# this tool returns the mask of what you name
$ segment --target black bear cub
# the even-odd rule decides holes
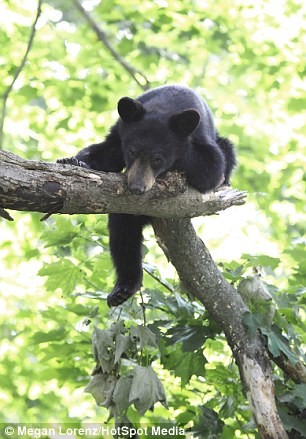
[[[169,170],[175,170],[184,172],[190,185],[203,193],[210,191],[223,184],[228,186],[230,174],[236,163],[233,145],[227,138],[220,137],[215,128],[211,112],[204,100],[191,89],[176,85],[157,87],[145,93],[136,99],[124,97],[118,101],[118,112],[120,117],[102,143],[90,145],[79,152],[75,157],[60,159],[59,163],[76,165],[107,172],[121,172],[125,167],[127,175],[129,189],[134,193],[139,195],[151,189],[157,177]],[[107,301],[109,306],[117,306],[125,301],[142,287],[142,261],[141,248],[143,227],[151,221],[149,217],[124,214],[109,214],[110,250],[117,274],[117,282]]]

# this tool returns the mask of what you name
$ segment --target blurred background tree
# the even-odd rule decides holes
[[[0,51],[2,111],[1,147],[28,159],[51,161],[74,154],[78,149],[103,138],[117,117],[116,101],[123,96],[137,97],[145,88],[172,83],[185,84],[195,89],[206,98],[214,113],[219,131],[237,144],[239,166],[232,180],[233,186],[250,193],[247,205],[224,212],[218,216],[193,220],[195,225],[228,279],[236,283],[260,266],[276,305],[275,323],[282,329],[284,338],[296,353],[301,355],[305,341],[305,172],[305,4],[302,0],[214,1],[161,0],[140,2],[133,0],[85,0],[82,10],[78,1],[43,1],[34,36],[33,28],[38,6],[35,2],[0,0]],[[106,408],[96,407],[91,396],[83,392],[92,368],[91,335],[93,323],[105,328],[118,317],[118,311],[109,311],[104,300],[114,281],[108,249],[107,218],[95,216],[52,217],[43,225],[38,214],[14,213],[15,223],[2,222],[0,246],[1,323],[0,410],[1,422],[104,422],[108,415]],[[224,337],[197,303],[191,310],[186,302],[180,302],[178,278],[154,242],[152,231],[148,230],[145,244],[150,250],[145,259],[146,274],[144,286],[150,305],[147,318],[149,322],[163,321],[168,341],[155,365],[167,392],[169,409],[157,405],[154,412],[145,415],[146,422],[176,422],[181,426],[194,428],[200,437],[257,437],[256,429],[240,384],[239,375]],[[275,367],[275,380],[280,413],[287,428],[303,435],[301,415],[306,406],[305,385],[286,380],[281,371]],[[120,312],[127,321],[140,322],[143,318],[134,300]],[[137,422],[139,415],[130,407],[130,417]],[[29,48],[31,33],[34,38]]]

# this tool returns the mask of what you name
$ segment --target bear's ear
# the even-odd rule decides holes
[[[128,97],[124,97],[119,100],[118,105],[118,112],[121,118],[124,122],[129,123],[134,122],[140,120],[143,116],[145,112],[145,110],[141,103],[136,100],[132,99]]]
[[[200,121],[200,115],[198,111],[194,109],[189,109],[174,114],[170,117],[168,123],[170,128],[179,136],[186,137],[192,133],[197,127]]]

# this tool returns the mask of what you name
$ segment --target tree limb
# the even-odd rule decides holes
[[[149,82],[147,78],[142,73],[138,71],[128,63],[115,50],[109,42],[105,33],[88,12],[84,8],[78,0],[73,0],[77,8],[81,13],[97,36],[100,42],[101,41],[111,54],[116,61],[122,66],[133,79],[144,91],[149,89]]]
[[[261,438],[270,438],[280,439],[288,437],[279,417],[275,403],[274,388],[270,363],[264,341],[260,335],[250,337],[242,323],[242,318],[247,308],[238,292],[223,277],[203,242],[196,234],[189,219],[166,219],[154,218],[154,229],[163,250],[165,248],[170,259],[177,271],[181,280],[188,291],[193,293],[195,297],[202,302],[209,313],[219,324],[222,328],[233,353],[240,371],[240,375],[256,421]]]
[[[106,173],[68,165],[25,160],[8,152],[0,151],[0,208],[27,211],[35,211],[47,213],[64,213],[68,214],[85,213],[125,213],[163,217],[192,217],[213,214],[234,205],[239,205],[245,203],[246,193],[226,187],[214,192],[203,195],[187,185],[185,179],[181,174],[171,173],[165,179],[161,179],[149,192],[140,196],[132,194],[128,189],[126,183],[126,178],[123,174]]]
[[[264,341],[260,334],[250,337],[242,322],[242,317],[248,309],[236,289],[225,280],[204,244],[194,231],[189,217],[215,213],[231,206],[245,203],[246,194],[229,188],[222,188],[215,192],[203,195],[186,185],[184,178],[179,174],[169,174],[167,178],[161,180],[146,194],[138,196],[130,193],[127,188],[125,175],[99,172],[72,166],[25,160],[8,152],[0,151],[0,212],[4,217],[8,215],[3,209],[46,212],[48,216],[53,213],[102,213],[119,212],[148,215],[154,217],[153,226],[160,245],[175,267],[183,283],[190,292],[202,302],[210,314],[222,328],[238,365],[242,381],[262,438],[288,438],[280,419],[276,408],[270,361]]]
[[[30,35],[25,53],[22,60],[20,64],[16,70],[12,81],[6,90],[2,97],[3,100],[0,121],[0,150],[3,146],[4,130],[4,123],[6,115],[7,101],[10,94],[16,81],[22,70],[25,64],[33,43],[36,30],[36,25],[38,20],[41,13],[41,8],[42,0],[38,0],[36,16],[32,25]]]
[[[296,384],[305,383],[306,383],[306,368],[305,364],[298,360],[296,364],[292,364],[288,359],[283,353],[277,357],[275,357],[271,355],[270,356],[272,360],[279,368],[283,370],[286,375],[293,380]]]

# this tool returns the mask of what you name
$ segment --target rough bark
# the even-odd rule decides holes
[[[9,209],[55,213],[98,213],[121,212],[154,216],[154,228],[158,241],[177,270],[181,280],[187,289],[202,302],[210,314],[222,327],[239,368],[242,381],[262,438],[288,438],[276,409],[270,363],[264,342],[260,335],[250,338],[242,322],[242,317],[247,308],[238,292],[223,277],[204,244],[194,231],[189,218],[195,216],[212,214],[231,206],[244,203],[247,194],[224,187],[213,193],[202,195],[187,186],[183,177],[179,175],[172,175],[156,184],[153,189],[144,195],[138,196],[129,194],[124,175],[102,173],[80,168],[25,160],[6,152],[0,152],[0,215],[10,220],[9,214],[3,209]]]
[[[288,437],[277,412],[275,401],[271,369],[267,351],[263,340],[259,334],[254,337],[250,337],[242,323],[242,317],[247,308],[238,292],[225,280],[204,244],[196,234],[189,219],[154,219],[154,229],[160,243],[178,272],[180,278],[186,289],[201,301],[214,319],[219,323],[223,330],[236,360],[245,391],[250,402],[261,438],[280,439]]]
[[[234,205],[239,205],[245,203],[246,193],[226,187],[218,191],[203,195],[188,186],[183,176],[176,173],[169,174],[167,178],[159,181],[152,190],[141,196],[132,194],[127,188],[125,176],[121,174],[105,173],[67,165],[25,160],[8,152],[0,151],[0,208],[25,211],[35,211],[47,213],[65,213],[69,214],[84,213],[129,213],[138,215],[143,214],[159,217],[191,217],[212,214]]]

